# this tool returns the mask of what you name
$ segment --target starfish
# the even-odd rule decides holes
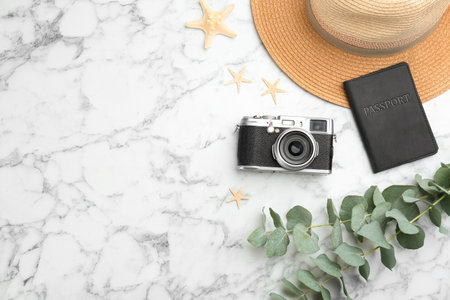
[[[226,85],[233,84],[231,83],[236,83],[238,91],[239,94],[240,92],[241,84],[242,82],[251,83],[252,81],[243,77],[243,73],[245,72],[246,67],[245,67],[239,72],[241,73],[237,74],[232,70],[229,67],[228,70],[234,78],[225,84]]]
[[[270,93],[271,94],[273,99],[275,103],[276,104],[277,104],[277,100],[276,95],[277,92],[287,92],[287,91],[277,88],[278,82],[279,84],[280,79],[276,79],[278,80],[273,84],[270,84],[267,80],[263,78],[263,80],[267,86],[269,88],[261,95],[266,95]]]
[[[236,201],[238,208],[240,208],[240,200],[246,200],[250,198],[243,196],[242,195],[243,188],[240,189],[237,193],[230,188],[229,190],[233,195],[233,197],[227,201],[227,203],[232,201]]]
[[[203,18],[199,20],[187,23],[186,26],[189,28],[202,29],[205,33],[205,40],[204,47],[207,48],[209,47],[213,39],[217,34],[221,34],[230,37],[235,37],[236,33],[229,29],[224,23],[225,19],[234,7],[234,5],[230,5],[218,12],[212,10],[209,6],[204,0],[200,0],[200,4],[203,12]]]

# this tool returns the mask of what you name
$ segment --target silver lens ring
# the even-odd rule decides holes
[[[317,142],[314,138],[311,133],[302,129],[296,129],[289,129],[284,131],[280,134],[275,142],[272,147],[272,152],[274,157],[280,166],[288,170],[294,171],[298,171],[304,169],[310,165],[314,159],[318,156],[319,152],[319,147]],[[282,147],[286,147],[287,143],[282,142],[288,138],[288,140],[296,140],[291,137],[296,136],[301,140],[306,140],[310,144],[306,147],[308,151],[308,156],[299,163],[293,163],[291,159],[286,155],[286,149],[281,149]],[[282,157],[285,155],[287,157]],[[288,143],[287,147],[289,147]]]

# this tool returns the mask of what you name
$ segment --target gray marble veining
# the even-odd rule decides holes
[[[305,257],[291,252],[284,258],[266,259],[263,250],[252,248],[246,241],[247,235],[259,224],[261,207],[272,207],[282,214],[297,203],[313,211],[314,223],[324,222],[326,198],[331,197],[338,204],[345,194],[363,192],[370,185],[410,184],[415,173],[431,176],[441,161],[450,162],[449,92],[424,105],[440,147],[438,155],[379,174],[372,173],[350,111],[318,99],[297,86],[279,70],[267,54],[254,29],[248,1],[209,0],[213,8],[220,9],[231,3],[237,4],[227,20],[228,26],[239,34],[234,40],[218,35],[208,50],[203,50],[203,32],[184,28],[185,22],[200,19],[201,11],[196,0],[0,0],[0,299],[267,299],[270,291],[280,289],[279,279],[285,276],[292,279],[298,266],[308,263]],[[309,176],[245,173],[236,171],[236,144],[235,125],[244,114],[288,114],[333,117],[337,133],[333,174],[329,176]],[[367,284],[351,272],[346,273],[348,287],[354,299],[450,299],[450,240],[424,219],[421,223],[427,230],[426,246],[416,252],[397,248],[397,267],[391,272],[381,265],[378,254],[372,255],[372,273]],[[234,86],[223,85],[231,78],[226,67],[239,71],[246,65],[246,74],[254,83],[243,85],[239,95]],[[267,96],[260,96],[265,89],[262,76],[272,82],[281,77],[279,87],[289,92],[278,96],[278,106]],[[243,187],[250,200],[242,201],[241,209],[228,202],[230,189]],[[331,284],[335,295],[340,295],[339,286]],[[450,229],[450,219],[444,218],[444,225]],[[329,231],[319,232],[324,238]]]

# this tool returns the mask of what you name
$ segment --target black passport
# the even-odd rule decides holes
[[[438,147],[426,116],[415,86],[408,64],[403,62],[343,83],[355,119],[374,173],[378,172],[420,159],[437,153]]]

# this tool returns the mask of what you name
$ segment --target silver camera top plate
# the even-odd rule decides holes
[[[240,126],[255,126],[281,128],[301,128],[309,131],[315,134],[328,134],[332,135],[334,131],[333,126],[333,119],[328,118],[324,118],[292,116],[275,116],[265,115],[263,116],[252,116],[254,117],[247,116],[243,117],[240,123]],[[319,131],[311,130],[311,121],[325,121],[327,125],[326,127],[326,131]]]

